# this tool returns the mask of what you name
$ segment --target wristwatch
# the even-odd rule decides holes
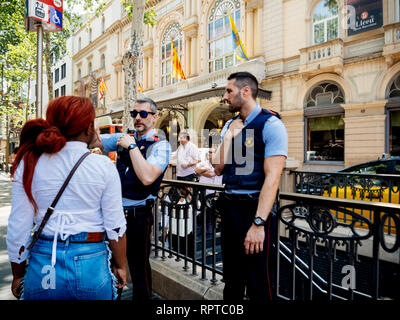
[[[128,151],[129,151],[137,147],[137,144],[133,143],[128,146]]]
[[[265,226],[266,222],[265,220],[258,216],[256,216],[255,218],[254,216],[253,223],[257,226]]]

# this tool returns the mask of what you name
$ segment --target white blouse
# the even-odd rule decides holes
[[[120,179],[116,167],[107,156],[95,154],[90,154],[81,164],[76,171],[58,202],[52,215],[43,229],[42,234],[54,236],[55,240],[59,234],[64,241],[68,236],[84,232],[106,232],[109,239],[117,241],[126,232],[126,222],[122,206],[122,196]],[[86,143],[74,141],[66,144],[64,148],[55,154],[42,154],[37,163],[34,173],[32,185],[32,194],[38,206],[38,212],[35,216],[33,207],[25,193],[22,181],[24,166],[22,160],[15,173],[12,188],[12,207],[8,222],[8,230],[6,239],[9,259],[12,262],[20,263],[27,259],[29,253],[26,249],[20,254],[21,247],[27,248],[31,239],[31,232],[34,225],[37,230],[46,212],[72,168],[82,155],[88,151]],[[56,241],[54,241],[53,251],[53,258],[55,252]]]

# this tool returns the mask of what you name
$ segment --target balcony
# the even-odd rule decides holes
[[[336,73],[340,75],[343,70],[343,58],[344,54],[343,45],[343,41],[340,39],[337,39],[308,47],[300,49],[300,64],[299,71],[305,78],[309,78],[318,74],[326,72],[332,72]]]
[[[157,88],[153,90],[146,91],[145,96],[151,98],[157,102],[160,101],[168,100],[190,95],[194,93],[214,88],[225,87],[227,83],[227,78],[231,73],[241,71],[247,71],[253,73],[260,82],[265,76],[265,63],[262,59],[258,58],[229,68],[210,73],[203,74],[199,76],[192,78],[164,87]]]
[[[392,65],[399,60],[400,56],[400,22],[384,26],[385,36],[385,43],[383,49],[383,55],[385,58],[388,65],[390,66]]]

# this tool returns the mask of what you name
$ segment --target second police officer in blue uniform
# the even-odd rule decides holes
[[[152,209],[163,177],[170,160],[171,150],[170,144],[161,136],[157,136],[154,126],[157,116],[157,108],[155,102],[147,97],[136,100],[133,110],[130,112],[134,122],[135,130],[129,134],[111,134],[101,135],[102,145],[107,153],[119,149],[117,159],[117,168],[120,176],[122,187],[122,200],[127,222],[127,258],[133,286],[133,300],[150,300],[152,293],[152,282],[149,258],[151,246],[150,241],[151,227],[153,223]]]
[[[222,252],[225,287],[224,288],[224,300],[242,300],[246,294],[250,300],[267,301],[272,300],[274,295],[274,265],[272,261],[274,257],[273,249],[274,245],[276,223],[275,219],[275,202],[280,178],[287,155],[287,132],[278,114],[261,108],[256,101],[258,90],[258,81],[253,75],[247,72],[239,72],[230,75],[223,99],[228,103],[229,111],[239,114],[227,122],[221,132],[221,144],[212,161],[216,174],[223,175],[223,182],[226,190],[221,196],[218,205],[222,214]]]

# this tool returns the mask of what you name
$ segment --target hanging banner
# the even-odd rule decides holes
[[[35,32],[36,30],[35,25],[39,22],[43,27],[44,32],[53,32],[62,30],[63,6],[63,0],[25,0],[25,24],[26,30]]]
[[[348,26],[348,36],[350,36],[364,32],[382,27],[383,23],[383,17],[382,0],[347,0]]]

